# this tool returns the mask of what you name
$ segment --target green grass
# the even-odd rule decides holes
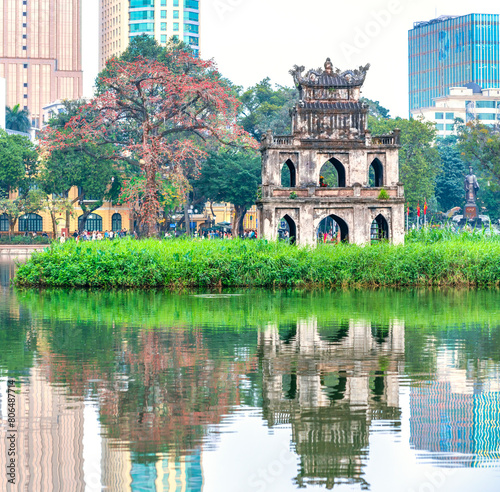
[[[129,240],[55,244],[42,252],[34,254],[26,264],[19,266],[14,282],[20,286],[119,288],[240,287],[292,287],[317,286],[331,287],[408,286],[498,286],[500,282],[500,240],[497,236],[488,237],[481,233],[456,235],[450,232],[429,230],[410,234],[404,247],[381,244],[362,247],[353,245],[321,245],[316,248],[299,248],[280,242],[230,240],[226,241],[199,241],[181,240],[169,241],[147,240],[137,241]]]

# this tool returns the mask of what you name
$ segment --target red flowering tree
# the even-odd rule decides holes
[[[71,118],[64,129],[47,129],[43,137],[42,146],[48,151],[75,148],[91,155],[102,148],[107,158],[123,165],[127,164],[139,169],[143,179],[135,182],[134,188],[128,189],[125,194],[128,200],[139,205],[138,213],[143,233],[150,236],[156,234],[160,210],[159,196],[163,180],[167,180],[178,192],[178,196],[184,196],[188,186],[185,170],[188,166],[198,166],[205,156],[204,146],[206,141],[212,139],[228,144],[256,147],[257,143],[236,124],[238,102],[216,71],[213,63],[195,58],[181,50],[166,53],[165,60],[159,61],[139,57],[132,62],[112,60],[107,64],[106,76],[102,78],[103,89],[98,96],[81,109],[79,114]]]

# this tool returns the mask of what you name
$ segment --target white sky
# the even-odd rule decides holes
[[[408,117],[407,46],[408,30],[412,28],[414,21],[429,20],[440,15],[463,15],[471,13],[500,13],[500,3],[496,0],[480,0],[473,2],[462,0],[243,0],[200,0],[201,16],[201,54],[203,58],[214,58],[222,74],[237,84],[248,88],[268,75],[274,83],[291,86],[292,79],[288,72],[295,64],[304,65],[307,69],[322,66],[326,57],[330,57],[334,65],[343,70],[370,63],[371,67],[364,86],[363,95],[380,103],[391,110],[391,116]],[[98,0],[83,0],[83,49],[84,93],[89,96],[97,72],[98,54]]]

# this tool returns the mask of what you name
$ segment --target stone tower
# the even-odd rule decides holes
[[[292,135],[274,136],[269,130],[261,140],[262,166],[262,196],[257,202],[259,213],[259,236],[274,240],[279,236],[278,230],[285,226],[292,242],[313,245],[319,240],[332,239],[367,245],[373,240],[386,239],[397,245],[404,242],[404,189],[399,180],[398,157],[400,130],[388,135],[372,137],[367,128],[368,107],[360,101],[360,91],[369,66],[343,72],[333,69],[331,61],[327,59],[323,70],[310,70],[303,76],[304,67],[295,66],[290,72],[299,91],[299,101],[292,111]],[[321,175],[322,169],[330,168],[330,183]],[[286,182],[282,182],[282,172]]]

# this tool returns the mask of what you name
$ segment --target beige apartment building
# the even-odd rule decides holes
[[[82,97],[81,30],[81,0],[1,0],[0,5],[0,77],[6,78],[6,104],[11,107],[17,104],[22,108],[29,110],[33,126],[39,128],[41,124],[43,106],[57,99],[76,99]]]
[[[200,42],[199,0],[100,0],[100,25],[99,70],[103,69],[107,60],[120,55],[127,47],[131,38],[144,34],[154,37],[161,45],[165,45],[171,37],[175,37],[190,45],[198,57]]]
[[[448,90],[448,95],[435,98],[433,106],[411,110],[411,116],[414,118],[422,118],[423,120],[435,123],[438,137],[444,137],[456,134],[455,120],[458,119],[465,123],[476,120],[487,126],[497,126],[500,122],[500,88],[495,88],[483,89],[476,84],[470,83],[463,87],[450,87]]]

